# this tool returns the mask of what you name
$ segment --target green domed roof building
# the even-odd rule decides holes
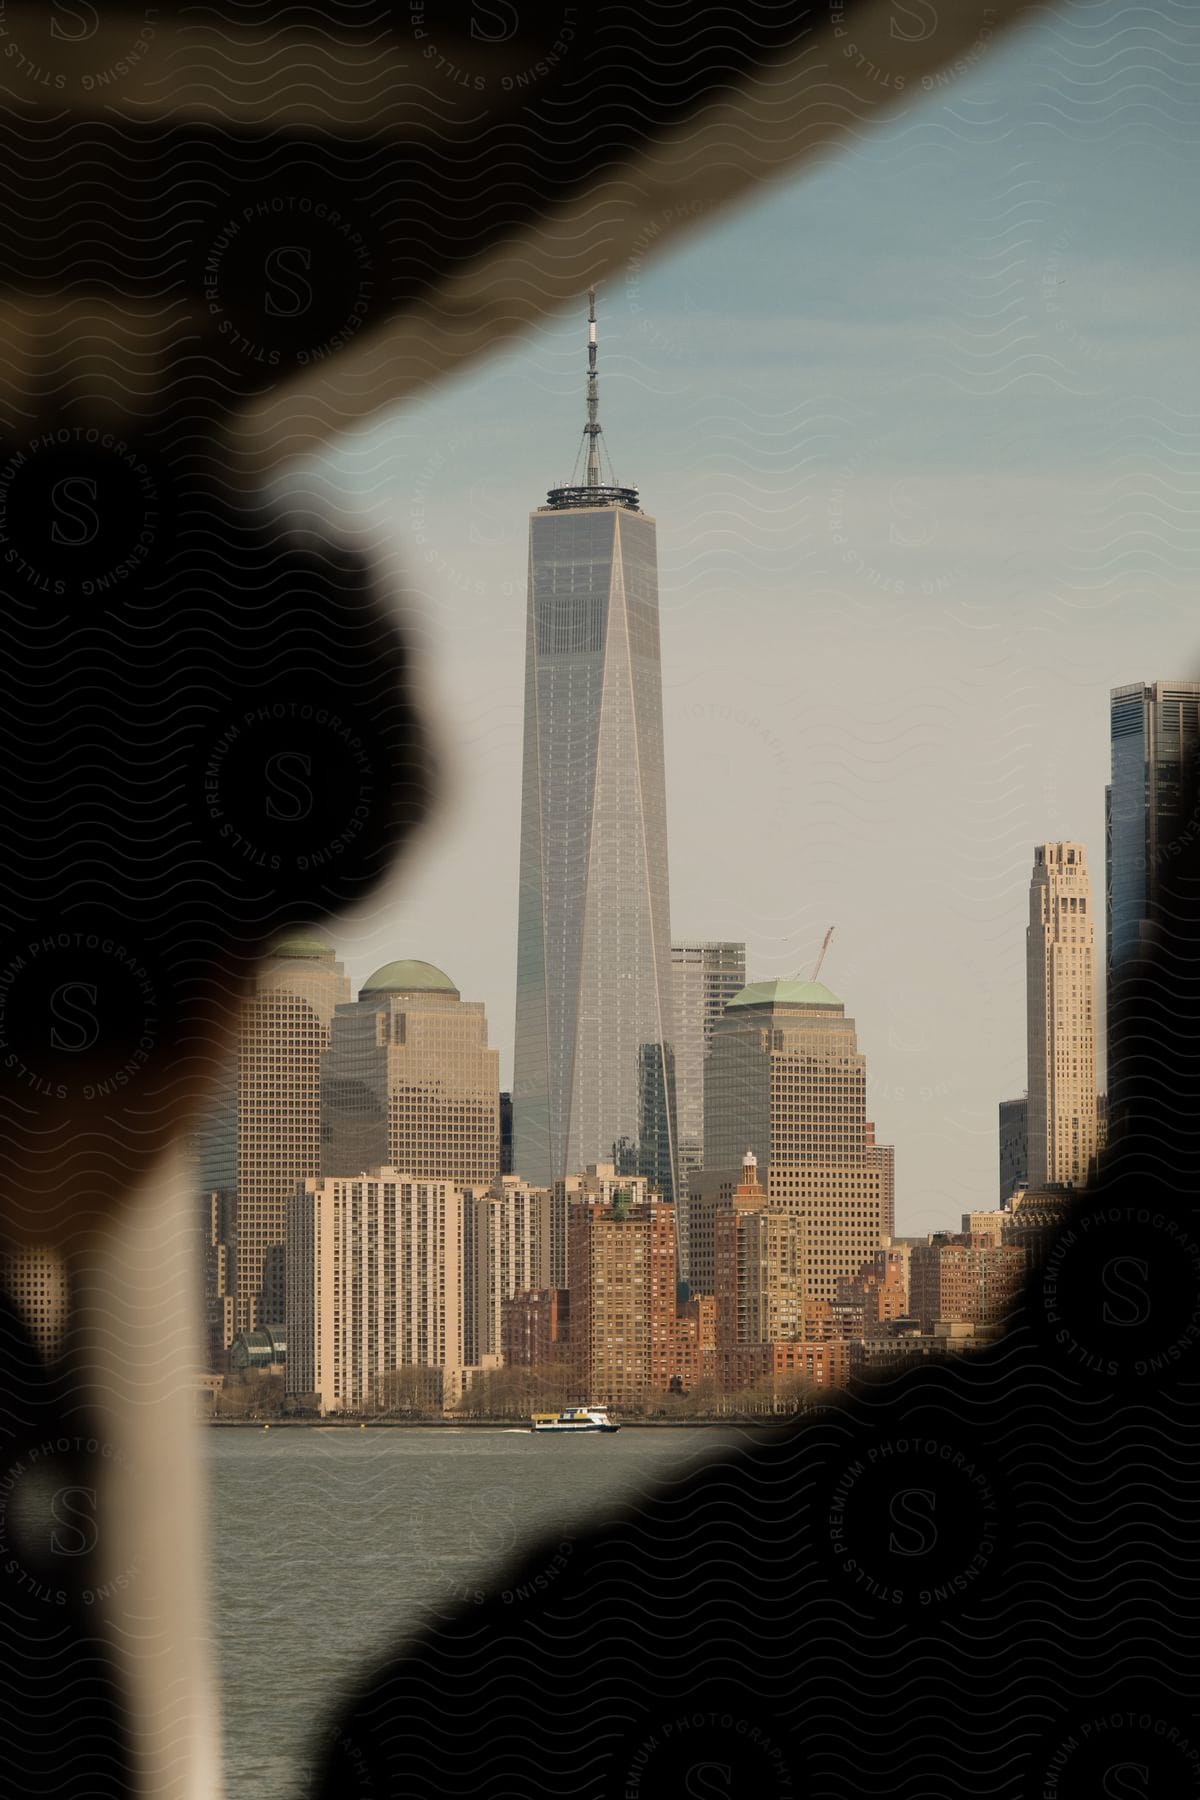
[[[448,973],[424,959],[395,959],[377,968],[361,985],[356,1000],[338,1007],[332,1026],[330,1047],[322,1068],[322,1171],[344,1175],[386,1167],[417,1181],[440,1181],[484,1191],[496,1180],[500,1164],[499,1053],[489,1047],[483,1002],[464,1000]]]
[[[376,970],[360,988],[360,998],[391,993],[433,994],[439,993],[458,998],[460,992],[447,974],[436,966],[422,960],[408,959],[389,962]]]
[[[271,945],[268,953],[273,957],[302,960],[317,960],[327,962],[334,960],[335,954],[333,946],[315,934],[297,932],[281,936]]]

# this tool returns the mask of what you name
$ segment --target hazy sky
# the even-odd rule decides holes
[[[673,934],[746,939],[753,976],[808,970],[828,923],[838,926],[823,974],[857,1022],[879,1134],[896,1145],[899,1228],[926,1231],[996,1192],[996,1101],[1025,1087],[1024,930],[1033,844],[1052,836],[1085,842],[1100,906],[1109,686],[1200,668],[1195,596],[1200,555],[1200,394],[1196,348],[1200,25],[1195,7],[1158,0],[1154,10],[1098,2],[1068,5],[925,104],[671,256],[611,278],[600,291],[601,420],[616,472],[658,520]],[[583,422],[584,308],[339,453],[333,479],[402,558],[448,770],[441,815],[385,896],[337,933],[353,981],[392,956],[420,956],[447,968],[466,998],[484,1000],[505,1083],[511,1077],[528,510],[570,472]]]

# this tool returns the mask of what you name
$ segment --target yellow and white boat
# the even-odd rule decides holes
[[[535,1432],[558,1433],[570,1433],[593,1432],[614,1433],[621,1428],[609,1420],[606,1409],[598,1406],[575,1406],[556,1412],[532,1413],[531,1418],[531,1430]]]

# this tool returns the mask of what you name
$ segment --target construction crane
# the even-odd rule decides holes
[[[810,982],[816,982],[836,926],[831,925],[826,932],[820,951],[810,977]]]

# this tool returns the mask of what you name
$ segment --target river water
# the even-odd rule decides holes
[[[296,1800],[306,1791],[314,1734],[348,1680],[427,1617],[468,1604],[486,1580],[501,1578],[506,1563],[542,1538],[552,1565],[558,1542],[583,1523],[602,1519],[659,1478],[735,1442],[731,1429],[629,1428],[614,1436],[544,1437],[519,1429],[447,1428],[424,1429],[206,1429],[213,1513],[214,1619],[223,1708],[229,1800]]]

